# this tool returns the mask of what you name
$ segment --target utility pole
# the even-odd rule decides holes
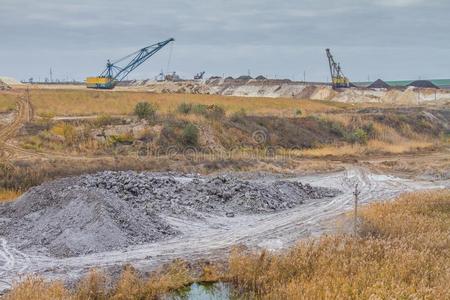
[[[50,83],[53,83],[53,75],[52,68],[50,68]]]
[[[354,236],[356,237],[358,234],[357,221],[358,223],[358,199],[361,192],[360,191],[358,188],[358,182],[355,186],[355,189],[353,194],[354,196]]]

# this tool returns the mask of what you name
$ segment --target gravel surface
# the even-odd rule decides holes
[[[129,246],[154,242],[174,237],[183,230],[168,223],[167,216],[191,220],[200,220],[217,216],[233,217],[244,214],[261,214],[285,210],[300,205],[309,200],[336,196],[340,192],[334,189],[314,187],[308,184],[278,180],[265,182],[260,180],[251,181],[243,180],[230,176],[204,177],[193,175],[158,173],[139,173],[131,172],[105,172],[53,181],[31,189],[17,201],[0,206],[0,235],[15,243],[22,250],[32,250],[50,254],[57,257],[67,257],[125,248]]]

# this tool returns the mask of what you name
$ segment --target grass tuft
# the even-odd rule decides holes
[[[0,189],[0,202],[11,201],[17,198],[22,194],[21,192],[17,190],[7,189]]]

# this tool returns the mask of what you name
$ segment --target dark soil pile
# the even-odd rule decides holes
[[[378,79],[370,85],[367,87],[370,89],[387,89],[391,88],[391,86],[382,80],[380,79]]]
[[[408,85],[410,87],[424,88],[428,88],[439,89],[439,87],[434,84],[430,81],[426,80],[418,80],[413,82]]]
[[[335,190],[315,187],[297,182],[282,181],[260,182],[247,181],[228,176],[210,177],[189,176],[177,174],[139,173],[129,172],[106,172],[63,179],[47,183],[32,189],[15,202],[0,205],[0,234],[23,250],[29,249],[46,253],[59,257],[66,257],[125,248],[129,246],[148,243],[172,237],[180,233],[183,229],[174,227],[166,220],[167,216],[193,221],[200,221],[214,216],[233,217],[240,215],[268,213],[292,208],[308,200],[332,197],[339,193]]]

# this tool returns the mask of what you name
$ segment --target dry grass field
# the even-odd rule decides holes
[[[246,299],[449,299],[450,261],[450,190],[441,190],[402,195],[394,202],[373,204],[362,209],[359,237],[343,236],[332,236],[301,242],[296,246],[285,252],[278,253],[264,252],[252,253],[240,248],[233,251],[225,269],[211,265],[204,265],[199,275],[195,275],[185,262],[177,261],[151,275],[149,279],[143,279],[130,268],[126,269],[116,284],[112,288],[108,288],[110,281],[104,274],[94,271],[78,284],[74,290],[68,290],[59,282],[48,283],[37,277],[31,277],[16,285],[4,298],[10,300],[39,299],[157,299],[163,294],[185,286],[192,282],[218,280],[232,283],[238,294]]]
[[[373,154],[396,154],[413,153],[433,148],[434,143],[426,141],[414,140],[402,140],[397,143],[392,144],[377,140],[369,140],[366,145],[356,144],[351,144],[335,146],[331,145],[326,145],[322,147],[313,148],[311,149],[297,150],[289,151],[294,155],[308,157],[322,157],[331,156],[335,157],[348,156],[363,156]]]
[[[448,299],[450,295],[448,284],[450,277],[450,239],[448,233],[450,229],[450,190],[433,192],[422,192],[402,196],[392,203],[373,204],[363,210],[360,231],[360,237],[356,238],[346,236],[326,237],[316,240],[303,242],[286,253],[281,254],[261,253],[247,255],[237,251],[230,258],[230,278],[238,286],[265,299]]]
[[[171,94],[159,94],[140,92],[119,92],[103,91],[81,90],[31,90],[31,101],[37,114],[50,114],[60,116],[76,116],[105,114],[114,115],[126,115],[132,113],[135,106],[138,102],[146,101],[156,105],[159,111],[163,113],[174,112],[180,103],[193,103],[210,105],[213,104],[220,105],[229,113],[237,112],[244,109],[249,115],[256,115],[295,116],[297,110],[301,110],[303,114],[323,112],[348,108],[353,106],[346,104],[333,102],[305,100],[260,98],[238,97],[229,97],[213,95]]]
[[[171,146],[182,149],[187,146],[195,146],[200,153],[226,153],[234,159],[246,160],[247,153],[262,159],[271,158],[264,155],[267,147],[279,149],[281,153],[297,158],[305,157],[316,158],[353,156],[362,157],[375,154],[392,154],[414,153],[437,149],[446,143],[441,137],[443,132],[442,124],[415,109],[374,108],[366,104],[356,105],[322,101],[286,99],[231,97],[212,95],[164,94],[130,91],[117,91],[31,89],[30,96],[35,116],[34,120],[25,124],[24,129],[16,138],[15,142],[28,152],[99,156],[130,153],[134,155],[144,147],[151,153],[162,153]],[[150,122],[139,121],[133,116],[136,105],[142,101],[151,103],[157,112]],[[0,109],[7,110],[14,106],[14,102],[23,91],[0,93]],[[193,143],[185,143],[184,133],[187,126],[198,128],[198,136]],[[255,140],[255,133],[265,135],[263,144]],[[93,116],[85,119],[71,118],[53,118],[65,116]],[[183,105],[191,107],[189,113],[179,110]],[[378,113],[385,109],[386,113]]]
[[[0,93],[0,113],[4,112],[8,112],[14,110],[16,107],[16,102],[15,97],[17,96],[7,93]]]

